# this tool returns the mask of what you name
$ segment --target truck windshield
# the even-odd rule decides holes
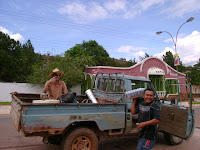
[[[124,84],[124,80],[118,79],[115,80],[115,79],[99,78],[98,80],[97,89],[110,92],[123,92]]]

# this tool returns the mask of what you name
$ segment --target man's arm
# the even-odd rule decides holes
[[[133,100],[131,107],[131,114],[134,115],[135,114],[135,110],[136,98],[134,99]]]
[[[63,93],[64,95],[68,93],[67,87],[64,81],[63,82]]]
[[[151,125],[155,125],[159,123],[160,121],[161,120],[153,119],[152,120],[144,122],[138,124],[136,128],[139,129],[140,129],[146,126]]]
[[[51,83],[51,81],[48,81],[46,82],[41,94],[40,95],[41,100],[42,98],[42,94],[46,94],[46,92],[47,92],[49,87]],[[46,95],[45,98],[47,98]]]

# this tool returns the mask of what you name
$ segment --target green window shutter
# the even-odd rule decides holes
[[[171,83],[172,84],[177,84],[177,80],[173,79],[167,79],[165,82],[165,88],[167,91]],[[177,92],[177,86],[175,85],[171,85],[170,89],[168,94],[176,94]]]
[[[149,75],[149,78],[153,84],[157,92],[158,91],[164,91],[164,76],[162,75]]]

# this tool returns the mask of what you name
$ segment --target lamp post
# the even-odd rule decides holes
[[[178,90],[178,97],[180,102],[180,94],[179,90],[180,92],[179,85],[179,76],[178,72],[179,58],[177,51],[177,39],[179,31],[183,25],[187,23],[188,22],[190,22],[194,20],[194,17],[191,17],[183,23],[178,29],[176,35],[176,39],[175,41],[172,35],[172,34],[167,31],[160,31],[155,33],[158,35],[159,35],[164,32],[169,34],[173,42],[175,51],[175,56],[178,62],[176,64],[174,61],[174,63],[176,67],[177,72],[177,76]]]

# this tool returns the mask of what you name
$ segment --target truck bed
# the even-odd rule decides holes
[[[39,100],[40,98],[39,94],[32,94],[16,93],[12,93],[11,111],[11,115],[13,122],[15,126],[18,130],[23,132],[25,136],[42,136],[62,134],[67,128],[75,123],[80,122],[92,122],[96,124],[101,131],[106,130],[116,129],[120,129],[125,128],[125,109],[126,105],[124,104],[117,103],[111,100],[105,100],[99,99],[99,103],[95,104],[91,103],[81,103],[81,98],[82,100],[86,97],[82,96],[77,96],[77,100],[80,103],[49,103],[51,104],[43,103],[37,104],[31,102],[34,100]]]

